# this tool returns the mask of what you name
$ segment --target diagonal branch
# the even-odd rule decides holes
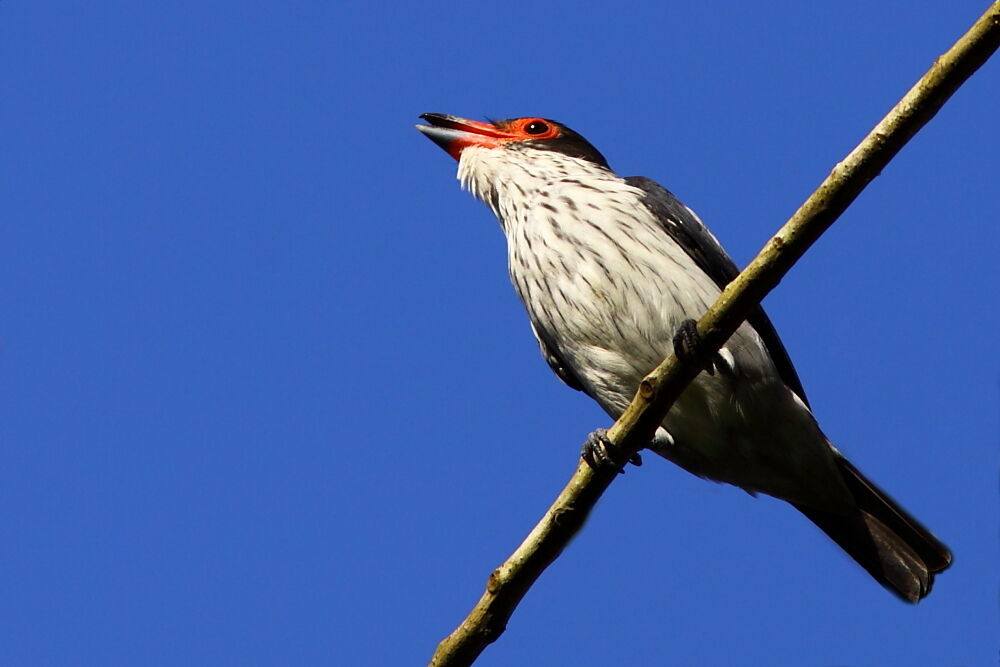
[[[1000,44],[1000,0],[996,1],[948,51],[944,53],[850,154],[842,160],[737,278],[732,281],[697,325],[703,344],[683,363],[671,355],[644,379],[630,405],[607,433],[611,440],[620,445],[622,463],[649,442],[671,405],[756,306],[812,244],[832,224],[918,130],[930,120],[960,86],[993,54]],[[500,636],[518,603],[541,573],[563,550],[617,474],[613,471],[591,469],[582,460],[564,489],[515,552],[489,576],[485,593],[462,623],[440,643],[430,663],[434,667],[470,665],[486,647]]]

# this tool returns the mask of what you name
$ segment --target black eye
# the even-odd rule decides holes
[[[527,134],[536,135],[545,133],[549,131],[549,125],[540,121],[533,121],[525,126],[524,130]]]

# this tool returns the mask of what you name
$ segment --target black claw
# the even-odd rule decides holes
[[[692,319],[685,319],[679,326],[673,340],[675,355],[682,360],[692,358],[701,342],[701,337],[697,329],[697,322]],[[714,376],[716,367],[723,368],[725,364],[717,352],[704,369],[708,374]]]
[[[607,436],[607,429],[597,429],[588,435],[581,449],[581,456],[593,470],[614,465],[610,453],[614,445]]]
[[[611,467],[616,469],[615,454],[619,448],[608,438],[606,429],[597,429],[588,435],[581,449],[581,457],[594,470]],[[637,452],[629,458],[629,462],[637,466],[642,466],[641,456]],[[619,474],[624,474],[624,468],[618,470]]]
[[[680,359],[689,359],[695,352],[701,340],[696,321],[692,319],[686,319],[681,322],[678,328],[673,340],[675,354]],[[714,375],[714,368],[711,362],[705,370],[711,375]]]
[[[697,324],[695,320],[691,319],[685,319],[679,325],[673,339],[675,354],[680,358],[689,358],[694,351],[700,339],[697,329]]]

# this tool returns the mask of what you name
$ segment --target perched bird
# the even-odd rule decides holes
[[[739,270],[698,217],[664,188],[644,177],[619,177],[596,148],[565,125],[539,117],[480,122],[429,112],[417,128],[458,161],[458,177],[464,187],[493,210],[506,236],[510,278],[528,314],[543,357],[563,382],[595,399],[612,418],[620,417],[643,377],[674,349],[675,335],[691,335],[690,319],[701,317]],[[696,475],[786,500],[826,533],[881,584],[907,602],[916,602],[930,592],[934,576],[952,562],[948,548],[846,460],[820,431],[790,359],[764,311],[758,308],[720,350],[712,367],[699,374],[669,412],[648,448]],[[598,432],[584,447],[593,464],[607,457],[608,440]]]

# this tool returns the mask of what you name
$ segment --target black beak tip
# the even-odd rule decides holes
[[[423,120],[427,121],[431,125],[441,127],[449,127],[449,122],[453,117],[447,114],[435,113],[421,113],[418,117]]]

